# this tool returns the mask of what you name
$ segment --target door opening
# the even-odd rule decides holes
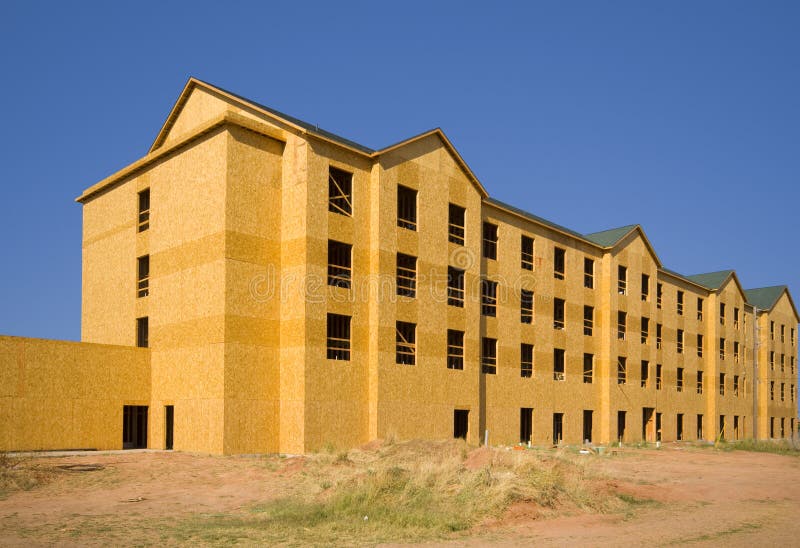
[[[173,450],[173,438],[174,416],[174,406],[170,405],[165,406],[165,450]]]
[[[592,417],[593,413],[592,410],[583,410],[583,441],[586,443],[592,443]]]
[[[656,441],[654,408],[650,408],[644,407],[642,415],[642,439],[647,442],[652,442]]]
[[[624,441],[626,428],[626,411],[618,411],[617,418],[617,436],[620,443]]]
[[[532,441],[532,418],[533,408],[520,408],[520,443],[527,444]]]
[[[123,449],[147,448],[147,430],[148,406],[123,406]]]
[[[661,440],[662,442],[662,413],[656,413],[656,422],[655,426],[656,432],[656,441],[660,442]]]
[[[553,413],[553,444],[558,445],[563,439],[563,413]]]
[[[684,415],[682,414],[678,414],[677,416],[676,427],[677,429],[676,438],[679,442],[683,440],[683,419]]]
[[[468,432],[468,421],[469,411],[456,409],[454,412],[454,426],[453,430],[454,434],[454,438],[460,438],[466,440]]]

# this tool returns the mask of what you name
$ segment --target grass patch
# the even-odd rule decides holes
[[[800,445],[791,440],[755,440],[750,439],[732,442],[727,442],[723,440],[715,444],[716,449],[724,451],[732,451],[736,450],[769,453],[785,455],[800,456]]]
[[[243,515],[211,515],[197,516],[183,522],[172,531],[174,539],[182,542],[221,543],[243,542],[293,545],[368,544],[386,541],[416,541],[451,537],[467,531],[489,519],[498,518],[513,503],[528,503],[545,513],[563,506],[603,512],[622,509],[639,501],[626,500],[611,492],[603,481],[587,474],[585,465],[572,455],[556,456],[525,452],[467,448],[461,441],[419,442],[393,443],[373,453],[353,451],[345,457],[340,453],[332,458],[329,451],[308,457],[309,493],[298,494],[259,504]],[[481,466],[467,465],[474,454],[480,458]]]
[[[28,490],[51,481],[54,475],[53,471],[39,467],[33,464],[33,459],[24,457],[10,456],[8,453],[0,452],[0,498],[5,498],[10,494],[16,491],[24,490]]]

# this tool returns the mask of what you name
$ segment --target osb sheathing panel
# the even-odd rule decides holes
[[[317,449],[328,443],[343,447],[364,443],[367,439],[367,398],[368,354],[361,350],[369,347],[368,331],[365,327],[369,325],[367,290],[369,286],[369,221],[368,208],[369,184],[372,161],[322,142],[315,142],[309,149],[306,206],[310,221],[307,234],[306,306],[305,407],[305,450]],[[327,286],[327,252],[328,238],[352,244],[353,285],[350,289]],[[347,362],[328,360],[326,353],[326,317],[329,312],[351,316],[351,360]],[[328,212],[328,179],[330,165],[353,173],[353,216],[348,217]]]
[[[99,196],[94,200],[84,205],[83,212],[84,225],[82,268],[82,340],[88,342],[123,345],[135,345],[135,324],[134,299],[136,288],[136,221],[137,196],[135,183],[118,187]]]
[[[162,144],[169,144],[204,123],[222,114],[227,110],[238,110],[209,91],[199,88],[194,88],[185,102],[178,112],[172,125],[164,139]]]
[[[305,386],[306,352],[304,341],[307,335],[305,290],[308,255],[306,248],[306,232],[311,222],[308,216],[307,201],[308,143],[302,139],[289,135],[284,151],[281,178],[280,210],[281,220],[281,234],[280,275],[281,279],[280,330],[280,376],[279,445],[280,451],[288,453],[301,453],[305,451]]]
[[[279,450],[278,418],[279,414],[280,279],[281,191],[283,143],[236,128],[229,135],[227,175],[226,226],[227,232],[225,297],[226,319],[225,342],[225,453],[275,452]]]
[[[520,441],[520,408],[533,408],[533,443],[551,443],[553,413],[564,413],[564,441],[576,442],[582,439],[582,409],[594,410],[597,425],[599,377],[597,367],[599,362],[600,318],[595,314],[594,337],[583,336],[583,305],[597,306],[595,293],[583,287],[583,264],[585,255],[598,260],[598,254],[586,246],[575,246],[574,240],[500,210],[488,209],[483,216],[486,221],[498,225],[497,260],[483,260],[485,277],[499,283],[497,317],[483,317],[485,336],[497,338],[497,375],[485,375],[487,410],[486,426],[491,443],[515,443]],[[533,376],[526,379],[520,375],[521,343],[534,345]],[[522,234],[534,239],[534,269],[530,271],[522,268],[520,254]],[[522,324],[520,289],[534,291],[533,324]],[[553,356],[555,348],[566,349],[564,381],[553,381]],[[565,330],[553,329],[554,297],[566,300]],[[555,280],[553,259],[555,247],[567,249],[564,280]],[[594,384],[584,384],[583,379],[583,353],[593,354],[595,358]],[[600,271],[596,267],[595,285],[601,280]],[[480,299],[478,288],[474,298]]]
[[[709,400],[713,402],[713,411],[710,406],[707,413],[716,417],[714,434],[719,435],[719,415],[725,415],[726,430],[723,435],[728,439],[734,439],[733,424],[733,416],[740,417],[739,435],[742,436],[742,427],[748,436],[752,435],[753,421],[753,408],[752,389],[754,374],[751,350],[754,346],[752,314],[747,319],[744,311],[745,297],[737,283],[731,277],[715,294],[716,307],[707,311],[715,321],[715,337],[707,342],[706,346],[715,364],[715,376],[709,379],[710,387]],[[740,385],[738,396],[734,394],[733,385],[734,376],[738,376]],[[720,320],[720,303],[725,303],[725,320],[723,324]],[[724,374],[724,394],[720,393],[720,374]],[[738,361],[734,355],[734,343],[739,343],[739,356]],[[724,338],[724,359],[720,352],[720,338]],[[739,315],[738,326],[734,322],[734,315],[737,308]],[[749,424],[742,422],[742,417],[749,417]]]
[[[770,433],[769,426],[771,417],[775,417],[775,437],[780,435],[780,418],[789,419],[797,417],[797,400],[792,398],[792,385],[794,385],[794,398],[797,398],[798,375],[797,362],[797,319],[788,297],[784,293],[769,312],[759,312],[760,351],[759,356],[759,438],[768,438]],[[784,383],[784,401],[780,401],[780,384]],[[785,331],[784,342],[780,338],[780,328],[783,324]],[[774,382],[774,394],[770,398],[770,382]],[[774,322],[774,336],[770,335],[770,322]],[[781,372],[780,361],[781,355],[784,355],[784,368]],[[770,352],[774,352],[773,366],[770,365]],[[795,329],[795,338],[791,336],[791,329]],[[796,362],[792,373],[792,357]]]
[[[147,404],[150,391],[149,350],[137,348],[0,336],[0,450],[36,450],[70,448],[122,449],[122,411],[125,404]]]
[[[480,319],[477,295],[480,276],[480,196],[468,177],[436,136],[431,136],[382,156],[372,186],[374,209],[370,257],[380,279],[394,281],[396,273],[396,253],[401,252],[417,257],[417,298],[396,297],[394,283],[383,283],[372,297],[381,304],[372,313],[377,316],[378,329],[370,335],[377,338],[375,362],[370,397],[372,409],[370,431],[382,436],[437,438],[453,436],[453,408],[470,410],[468,440],[477,444],[481,421],[479,398],[479,363]],[[467,296],[458,327],[464,330],[465,364],[463,372],[446,369],[447,327],[451,309],[446,302],[446,277],[448,264],[466,269],[465,288],[472,296]],[[416,366],[395,364],[395,324],[397,320],[417,322],[416,339],[417,349]],[[418,190],[417,232],[397,227],[397,184]],[[450,201],[466,208],[466,247],[448,244],[448,205]]]

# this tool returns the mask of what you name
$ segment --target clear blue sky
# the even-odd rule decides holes
[[[76,339],[80,336],[81,207],[72,201],[85,188],[144,155],[189,76],[195,76],[377,149],[438,125],[443,129],[493,196],[584,233],[640,222],[665,265],[686,275],[734,267],[746,288],[786,283],[800,300],[800,258],[797,247],[800,157],[800,2],[416,2],[240,2],[0,2],[0,101],[5,119],[0,129],[0,174],[5,206],[0,221],[4,244],[0,280],[5,296],[0,307],[0,334]]]

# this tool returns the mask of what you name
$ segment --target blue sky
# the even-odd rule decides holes
[[[735,268],[745,288],[786,283],[800,297],[800,259],[796,247],[800,162],[800,5],[796,2],[422,2],[128,2],[5,2],[0,3],[0,98],[6,122],[0,126],[0,177],[6,205],[0,224],[5,243],[0,278],[6,296],[0,306],[0,333],[77,340],[80,336],[80,290],[81,208],[73,200],[85,188],[144,155],[189,76],[195,76],[377,149],[433,127],[442,127],[492,196],[584,233],[640,222],[665,265],[685,274]]]

